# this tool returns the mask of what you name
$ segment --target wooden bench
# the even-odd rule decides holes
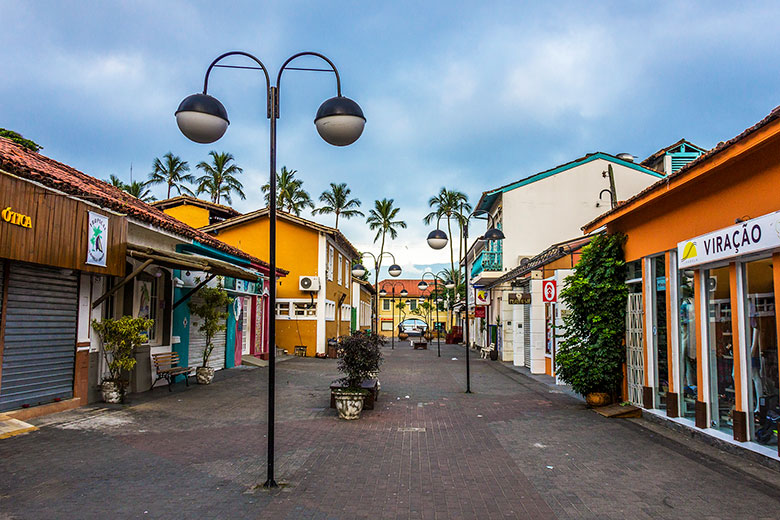
[[[185,382],[187,387],[189,374],[194,371],[194,368],[179,366],[179,354],[175,352],[166,353],[152,354],[152,359],[157,377],[153,383],[151,388],[161,379],[166,379],[168,383],[168,388],[171,392],[171,387],[177,375],[185,375]]]
[[[377,379],[368,379],[363,381],[361,386],[363,390],[368,390],[369,394],[364,398],[363,409],[369,410],[373,410],[375,401],[378,399],[380,386]],[[335,397],[332,390],[343,388],[345,384],[338,382],[334,382],[330,387],[331,393],[330,404],[330,408],[335,408]]]
[[[490,357],[490,353],[494,350],[495,350],[495,345],[496,344],[492,343],[487,347],[481,347],[480,350],[481,358],[486,359]]]

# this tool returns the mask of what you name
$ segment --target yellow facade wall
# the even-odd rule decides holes
[[[186,204],[164,209],[163,211],[174,218],[197,229],[209,225],[209,210],[197,206]]]

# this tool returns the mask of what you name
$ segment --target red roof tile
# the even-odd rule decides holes
[[[417,297],[430,295],[434,287],[434,283],[432,278],[426,276],[425,280],[429,287],[424,291],[420,291],[417,286],[422,279],[402,279],[390,278],[378,281],[377,287],[380,291],[383,287],[387,292],[389,296],[392,292],[394,283],[395,285],[395,292],[397,297],[402,289],[406,289],[408,292],[408,297]],[[443,283],[439,281],[439,286],[443,289]]]
[[[197,230],[187,225],[114,186],[40,154],[33,152],[6,138],[0,138],[0,169],[19,177],[33,181],[76,197],[82,198],[98,205],[187,238],[193,239],[202,244],[265,267],[270,267],[268,263],[220,241],[212,236]],[[279,272],[287,275],[287,271],[277,268]]]

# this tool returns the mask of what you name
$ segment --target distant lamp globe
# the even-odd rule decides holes
[[[423,281],[420,281],[417,286],[419,290],[423,291],[427,289],[428,287],[428,286],[427,282]]]
[[[499,229],[495,228],[491,228],[486,231],[484,235],[484,240],[503,240],[505,237],[504,233]]]
[[[379,294],[381,297],[385,297],[387,294],[386,290],[384,288],[379,291]]]
[[[402,270],[400,266],[396,264],[394,264],[389,267],[388,272],[392,277],[398,277],[402,272]]]
[[[448,238],[445,232],[439,229],[437,229],[430,232],[427,238],[427,242],[430,247],[437,250],[443,249],[448,243]]]
[[[189,139],[198,143],[213,143],[224,135],[229,125],[226,109],[219,100],[206,94],[192,94],[183,100],[175,113],[177,124],[181,132]]]
[[[402,297],[406,297],[408,295],[408,291],[406,289],[402,289],[400,292],[400,294]]]
[[[362,278],[367,272],[366,268],[361,264],[359,263],[353,266],[351,272],[352,275],[358,278]]]
[[[445,283],[445,288],[448,289],[454,289],[455,287],[455,283],[451,280],[447,280]]]
[[[318,132],[325,141],[334,146],[347,146],[356,141],[362,134],[366,120],[360,106],[354,101],[343,96],[337,96],[327,100],[319,107],[314,121]]]

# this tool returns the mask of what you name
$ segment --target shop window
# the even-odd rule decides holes
[[[143,275],[138,278],[135,284],[135,309],[134,316],[154,320],[154,324],[147,332],[147,343],[155,345],[160,343],[160,332],[162,329],[162,322],[159,311],[160,306],[159,287],[161,278]]]
[[[293,302],[293,311],[295,318],[316,317],[317,309],[317,303],[305,302],[306,303],[297,302]]]
[[[679,348],[681,391],[680,396],[680,416],[695,420],[695,403],[697,399],[697,347],[696,338],[697,330],[694,306],[694,281],[695,271],[682,269],[678,273],[678,301],[679,323]]]
[[[381,330],[384,331],[392,331],[393,329],[393,325],[392,321],[382,321],[381,324]]]
[[[651,288],[652,294],[652,329],[653,349],[655,361],[655,408],[666,409],[666,399],[669,387],[668,374],[667,330],[666,293],[666,272],[665,255],[650,258],[651,278],[652,284]]]
[[[382,301],[382,305],[383,311],[390,311],[391,309],[391,300],[387,299],[383,299]]]
[[[642,279],[641,260],[636,260],[631,262],[626,262],[626,283],[630,294],[642,293]]]
[[[729,266],[705,271],[705,279],[707,296],[708,340],[710,384],[711,426],[729,432],[733,431],[733,413],[736,404],[734,378],[733,331],[732,333]]]
[[[776,446],[778,441],[777,430],[780,414],[778,370],[778,355],[775,310],[775,301],[771,257],[746,263],[744,267],[746,292],[745,296],[746,342],[745,348],[748,371],[748,385],[750,438],[761,444]]]
[[[276,317],[290,317],[290,306],[289,302],[276,302]]]

